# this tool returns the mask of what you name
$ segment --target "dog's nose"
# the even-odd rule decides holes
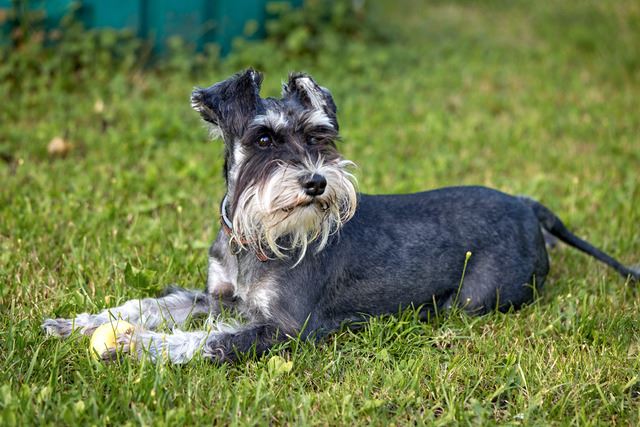
[[[314,174],[302,182],[302,186],[306,194],[312,196],[318,196],[324,193],[327,183],[326,178],[319,174]]]

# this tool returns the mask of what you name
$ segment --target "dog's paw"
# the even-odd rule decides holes
[[[233,363],[237,361],[239,356],[238,349],[231,344],[228,339],[230,337],[222,335],[224,336],[216,337],[205,344],[202,350],[202,356],[206,361],[217,364],[228,363]]]
[[[41,325],[41,329],[45,332],[46,335],[62,338],[67,338],[76,330],[85,335],[91,335],[99,324],[94,324],[88,320],[90,320],[91,315],[84,313],[73,319],[58,318],[54,319],[49,318],[45,319]]]
[[[54,319],[48,318],[50,319],[45,319],[41,326],[41,330],[42,329],[46,335],[53,336],[61,338],[65,338],[69,337],[74,330],[74,323],[73,319],[68,319],[60,318]]]
[[[217,341],[206,342],[203,348],[202,355],[204,359],[212,363],[218,364],[225,360],[226,351]]]

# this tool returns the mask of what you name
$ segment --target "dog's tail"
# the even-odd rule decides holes
[[[559,218],[549,209],[540,203],[530,198],[521,196],[519,198],[532,209],[544,230],[565,243],[591,256],[613,268],[623,276],[634,282],[640,281],[640,268],[625,266],[615,259],[592,245],[588,242],[581,239],[568,230]]]

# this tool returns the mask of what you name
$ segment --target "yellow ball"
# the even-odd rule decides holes
[[[95,329],[91,337],[90,344],[90,348],[93,356],[97,359],[102,359],[104,354],[111,350],[115,350],[117,346],[116,340],[118,335],[133,332],[134,326],[126,321],[118,319],[104,324]],[[129,346],[130,351],[134,351],[134,344],[132,340]]]

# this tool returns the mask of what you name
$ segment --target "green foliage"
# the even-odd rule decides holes
[[[101,30],[84,30],[72,11],[69,15],[63,18],[58,29],[45,30],[43,14],[36,12],[24,13],[15,19],[19,22],[12,33],[12,44],[0,49],[0,83],[5,91],[10,95],[23,91],[38,91],[56,85],[60,85],[60,90],[71,90],[76,85],[108,80],[115,74],[128,74],[139,68],[143,55],[142,44],[129,31]]]
[[[245,65],[259,66],[266,74],[264,96],[277,96],[280,80],[291,70],[305,69],[332,91],[339,107],[344,155],[357,163],[360,190],[370,193],[409,192],[446,185],[482,184],[539,198],[561,215],[573,230],[628,263],[639,262],[640,148],[640,76],[638,72],[640,9],[635,1],[534,2],[429,2],[378,2],[367,19],[395,32],[390,40],[362,34],[363,29],[305,21],[303,13],[261,42],[241,43],[231,56],[221,60],[215,51],[194,55],[180,40],[171,40],[172,55],[152,65],[141,55],[145,48],[126,34],[85,32],[72,24],[53,45],[48,34],[36,39],[37,28],[10,50],[3,48],[0,64],[0,306],[0,425],[108,425],[315,424],[319,425],[602,424],[637,425],[640,421],[640,332],[638,295],[615,274],[575,251],[561,248],[552,253],[552,272],[538,302],[516,313],[471,318],[456,312],[420,323],[414,310],[370,320],[357,332],[345,330],[317,345],[292,339],[261,359],[249,359],[236,366],[211,366],[198,359],[185,367],[159,366],[126,358],[112,364],[99,364],[91,357],[86,336],[60,341],[44,337],[38,327],[43,317],[94,311],[152,293],[170,283],[201,288],[206,276],[206,248],[218,229],[218,204],[223,194],[221,142],[206,142],[206,130],[188,104],[193,85],[209,85]],[[310,50],[311,37],[291,50],[281,47],[288,33],[306,25],[320,47]],[[66,141],[65,150],[49,152],[48,145],[56,136]],[[339,44],[323,40],[329,31]]]
[[[273,2],[266,4],[270,17],[266,24],[267,37],[263,40],[236,40],[233,51],[227,61],[227,65],[236,68],[252,66],[262,69],[270,69],[284,63],[296,65],[300,68],[313,67],[334,68],[336,58],[344,55],[347,59],[346,64],[354,71],[368,64],[366,53],[370,50],[389,43],[394,37],[392,31],[383,25],[375,4],[348,0],[306,0],[302,8],[293,8],[289,2]],[[372,54],[374,59],[380,55]]]
[[[6,21],[12,23],[11,44],[0,47],[0,86],[9,95],[19,91],[37,90],[52,84],[63,84],[60,89],[69,91],[80,83],[100,83],[110,80],[113,74],[129,75],[143,70],[174,74],[216,72],[250,66],[267,70],[284,61],[301,62],[311,64],[321,62],[323,57],[342,53],[346,39],[359,54],[353,55],[356,62],[369,47],[387,42],[391,39],[391,31],[383,31],[369,4],[347,0],[307,0],[303,7],[293,8],[289,2],[269,2],[267,6],[269,17],[266,26],[267,37],[262,40],[236,39],[234,51],[223,65],[220,58],[218,45],[213,44],[205,46],[204,52],[197,53],[177,35],[167,41],[168,54],[159,58],[151,56],[150,46],[135,38],[129,30],[85,30],[77,16],[77,10],[72,8],[55,29],[45,29],[45,15],[39,11],[9,9]]]
[[[273,2],[268,5],[268,11],[274,16],[267,24],[267,30],[268,38],[283,50],[288,57],[294,56],[310,56],[317,57],[320,53],[337,52],[341,49],[345,40],[356,40],[369,43],[373,43],[383,41],[387,35],[382,32],[370,13],[365,10],[365,2],[346,0],[331,1],[327,0],[307,0],[302,8],[293,8],[289,2]]]

